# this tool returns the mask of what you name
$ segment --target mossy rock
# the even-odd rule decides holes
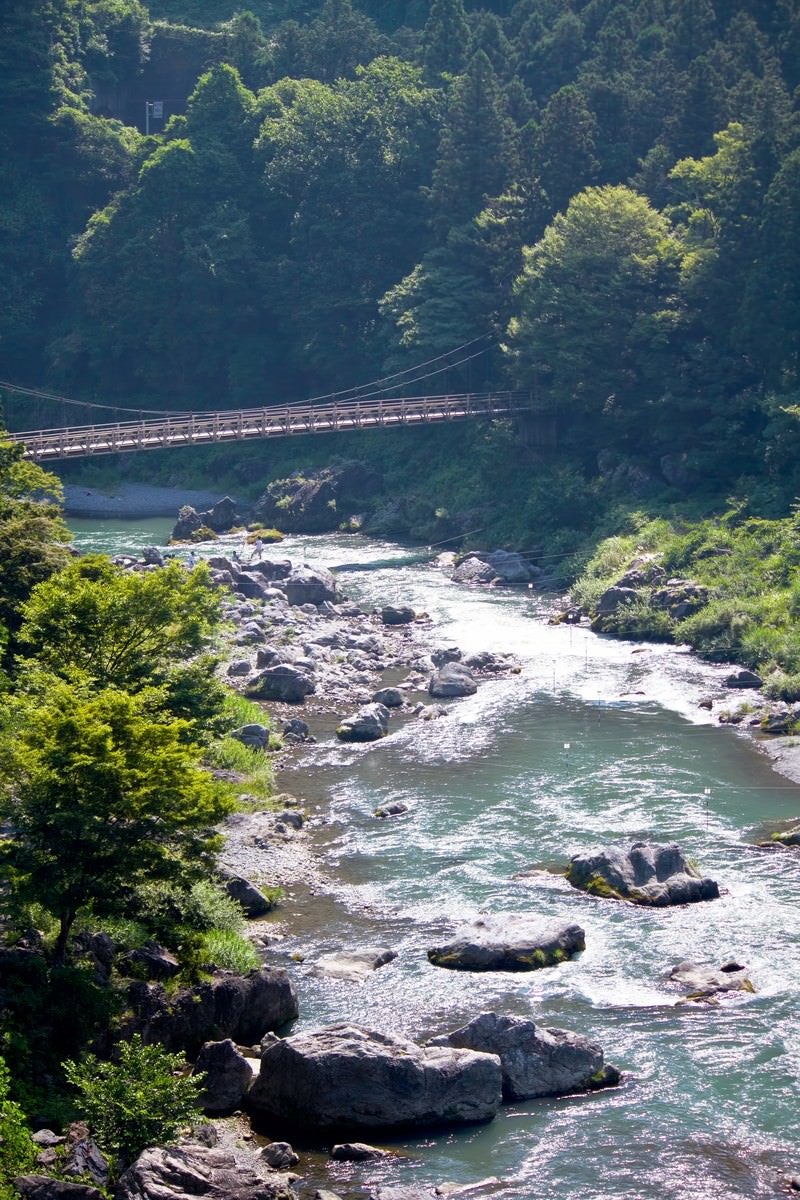
[[[593,874],[584,886],[572,879],[569,867],[564,875],[572,885],[587,893],[596,897],[619,900],[626,900],[625,896],[611,885],[601,874]]]
[[[192,543],[200,543],[220,540],[217,534],[209,526],[202,525],[191,533],[189,540]]]
[[[260,539],[265,544],[272,544],[284,541],[284,534],[280,531],[274,528],[251,527],[248,533],[246,540],[248,544],[252,545]]]

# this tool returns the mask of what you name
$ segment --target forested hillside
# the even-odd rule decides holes
[[[597,480],[608,492],[755,496],[764,511],[784,511],[798,490],[798,353],[800,345],[800,147],[796,99],[800,73],[800,5],[794,0],[320,0],[252,0],[250,12],[203,0],[8,0],[2,17],[0,105],[6,184],[0,197],[0,264],[7,294],[0,315],[0,374],[4,379],[131,407],[191,409],[281,402],[367,382],[490,334],[492,348],[429,386],[531,388],[541,417],[531,427],[500,436],[495,462],[528,464],[544,423],[550,444],[545,485],[578,528],[597,512]],[[536,513],[542,475],[509,479],[515,513]],[[6,407],[10,423],[24,424],[23,408],[9,392]],[[474,447],[476,435],[459,435],[453,444]]]

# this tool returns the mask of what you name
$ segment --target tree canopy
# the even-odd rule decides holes
[[[0,877],[11,889],[9,903],[39,903],[58,919],[59,931],[53,958],[63,963],[72,926],[81,911],[100,915],[123,911],[133,888],[144,880],[186,878],[206,872],[220,841],[212,829],[232,808],[229,793],[198,765],[199,751],[184,739],[185,722],[165,716],[146,692],[135,696],[113,686],[93,692],[55,681],[46,696],[17,696],[7,704],[0,729],[0,750],[3,772],[2,812],[14,835],[0,844]]]
[[[83,556],[37,587],[23,607],[20,641],[27,656],[36,658],[38,665],[62,677],[79,677],[98,689],[112,685],[135,691],[162,678],[170,664],[181,663],[203,650],[220,621],[220,596],[211,586],[208,568],[201,564],[189,573],[177,561],[145,573],[127,572],[102,556]]]

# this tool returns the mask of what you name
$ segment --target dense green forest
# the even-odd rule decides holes
[[[711,472],[721,488],[756,474],[794,495],[800,286],[797,200],[800,162],[795,90],[800,80],[800,9],[794,0],[525,1],[478,4],[329,0],[299,5],[264,0],[245,13],[199,0],[56,0],[12,1],[4,7],[0,104],[6,183],[0,203],[0,251],[8,298],[0,317],[0,372],[5,379],[130,406],[187,409],[277,402],[364,383],[490,333],[499,347],[464,367],[462,385],[534,387],[541,406],[557,415],[560,444],[583,472],[595,469],[598,452],[626,456],[672,485]],[[12,422],[25,405],[11,398],[6,405]],[[166,120],[149,115],[162,95]]]
[[[520,420],[286,443],[264,464],[262,447],[227,449],[210,474],[256,491],[272,476],[348,454],[369,458],[386,482],[367,529],[434,542],[471,536],[525,549],[561,584],[586,567],[575,594],[588,610],[640,555],[641,596],[601,624],[600,631],[664,637],[765,669],[771,696],[800,699],[800,522],[792,510],[800,487],[800,2],[781,0],[251,0],[249,10],[208,0],[5,0],[0,13],[0,277],[0,373],[4,421],[14,430],[123,412],[208,409],[273,404],[377,384],[433,391],[514,388],[531,393],[530,411]],[[22,1112],[60,1119],[66,1079],[103,1101],[102,1078],[69,1062],[110,1025],[109,999],[69,950],[99,916],[127,947],[156,936],[181,958],[182,981],[197,978],[209,961],[242,966],[236,920],[210,870],[218,840],[208,831],[232,806],[231,794],[202,768],[232,765],[225,735],[248,717],[215,682],[214,638],[222,613],[204,567],[130,577],[102,558],[72,559],[58,506],[59,482],[22,458],[21,447],[0,439],[0,814],[18,834],[0,843],[4,934],[31,953],[2,994],[0,1076],[0,1200],[10,1195],[6,1181],[34,1159]],[[112,465],[184,482],[213,459],[184,452]],[[697,604],[657,608],[654,557],[663,574],[689,577]],[[69,410],[16,388],[55,392],[80,402]],[[115,841],[107,836],[109,812],[124,813]],[[167,1081],[175,1064],[154,1067]]]
[[[632,508],[713,512],[734,499],[739,511],[784,517],[798,491],[798,351],[800,347],[800,153],[796,90],[800,81],[800,7],[795,0],[318,0],[254,0],[249,10],[198,0],[10,0],[1,19],[0,121],[7,184],[0,199],[0,257],[7,298],[0,315],[0,378],[123,409],[186,410],[278,403],[367,384],[424,363],[416,390],[523,388],[533,393],[533,414],[517,424],[319,445],[300,444],[270,454],[275,470],[313,464],[339,452],[368,454],[412,502],[393,532],[434,540],[480,526],[496,539],[557,555],[618,524]],[[110,417],[110,410],[57,409],[5,389],[5,415],[11,428]],[[241,486],[264,484],[260,455],[247,446],[235,461]],[[170,459],[169,478],[192,470],[188,453]],[[154,459],[135,468],[163,472]]]

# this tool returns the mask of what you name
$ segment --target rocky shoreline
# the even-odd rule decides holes
[[[66,515],[83,519],[107,519],[118,518],[128,520],[156,517],[173,517],[179,506],[186,505],[203,508],[213,504],[219,494],[205,489],[189,489],[132,482],[122,482],[114,485],[113,489],[98,488],[77,484],[64,484],[64,510]]]
[[[247,562],[213,553],[206,560],[213,586],[227,589],[223,611],[228,630],[220,673],[227,683],[247,696],[268,702],[273,729],[284,741],[274,758],[282,777],[291,774],[303,745],[314,740],[314,729],[345,742],[378,740],[408,721],[446,720],[450,703],[474,693],[484,680],[520,670],[512,656],[487,653],[464,656],[456,646],[431,646],[431,619],[400,603],[369,612],[343,598],[330,572],[270,556]],[[536,1028],[533,1022],[482,1013],[470,1027],[419,1046],[355,1027],[336,1027],[279,1041],[268,1033],[256,1047],[218,1042],[220,1063],[201,1063],[208,1072],[209,1115],[246,1107],[259,1127],[267,1125],[272,1136],[302,1126],[306,1136],[371,1128],[385,1133],[492,1119],[503,1100],[595,1089],[618,1083],[620,1074],[603,1062],[602,1048],[578,1034]],[[242,809],[226,821],[220,863],[227,874],[284,888],[285,898],[274,912],[250,923],[250,933],[266,962],[281,962],[280,943],[296,916],[322,928],[331,902],[329,884],[314,835],[325,819],[305,806],[304,797],[281,794],[268,809],[253,812],[244,796]],[[553,926],[519,929],[512,922],[496,931],[499,945],[489,969],[503,969],[510,953],[517,970],[565,961],[569,954],[549,944],[562,936]],[[313,969],[334,978],[357,979],[393,960],[393,951],[356,945],[337,954],[321,956]],[[396,1200],[445,1193],[409,1188],[386,1190],[369,1184],[369,1165],[382,1152],[362,1145],[351,1157],[367,1164],[358,1195]],[[475,557],[470,571],[484,573],[485,581],[501,579],[491,561],[530,580],[526,566],[504,555]],[[145,1168],[153,1177],[136,1185],[145,1197],[157,1190],[166,1164],[156,1159]],[[158,568],[160,554],[150,549],[143,563],[120,557],[119,564],[138,571]],[[265,727],[247,726],[236,732],[241,740],[266,746]],[[374,1107],[378,1075],[388,1089],[386,1115],[377,1118]],[[333,1069],[338,1079],[345,1062],[351,1072],[327,1100],[324,1083]],[[232,1075],[247,1082],[246,1092],[221,1105]],[[375,817],[389,819],[404,809],[389,806]],[[257,1084],[269,1056],[269,1087]],[[298,1162],[290,1147],[283,1168]],[[266,966],[267,974],[283,973],[281,966]],[[269,1176],[277,1198],[282,1183]],[[227,1140],[224,1120],[215,1135]],[[179,1014],[192,1005],[172,1002]],[[571,946],[582,945],[578,927]],[[332,1199],[325,1190],[305,1193]],[[176,1152],[193,1156],[191,1145]],[[414,1085],[406,1078],[413,1062]],[[271,1142],[266,1152],[285,1144]],[[505,945],[510,932],[517,942]]]
[[[380,739],[401,722],[446,719],[449,697],[472,694],[483,678],[519,669],[510,657],[486,654],[464,659],[457,647],[431,647],[431,620],[401,604],[369,612],[341,597],[330,572],[273,557],[242,563],[236,557],[208,556],[213,584],[229,590],[224,613],[230,629],[221,671],[228,682],[246,695],[267,701],[285,740],[275,759],[282,775],[292,772],[299,748],[315,738],[314,731],[335,732],[340,741]],[[303,812],[303,797],[277,796],[277,811],[240,812],[227,822],[222,862],[229,871],[253,880],[280,884],[288,893],[283,907],[252,927],[253,938],[269,961],[297,911],[324,924],[330,888],[313,833],[321,824],[320,812]],[[347,1102],[319,1099],[327,1053],[335,1059],[364,1053],[364,1039],[380,1059],[420,1055],[420,1071],[428,1071],[425,1047],[394,1046],[363,1029],[342,1027],[277,1042],[286,1048],[287,1066],[269,1062],[285,1078],[281,1088],[252,1086],[252,1108],[277,1134],[302,1125],[347,1132],[360,1127],[357,1084],[350,1079]],[[521,934],[511,918],[495,931],[484,922],[476,945],[471,934],[465,950],[457,940],[459,962],[452,947],[430,949],[429,958],[434,964],[462,969],[531,969],[567,960],[574,948],[583,948],[583,931],[575,927],[531,931],[524,919]],[[632,848],[635,875],[644,863],[654,880],[677,880],[672,896],[669,884],[653,883],[657,897],[638,902],[682,903],[693,886],[692,901],[718,895],[715,883],[700,880],[673,847]],[[602,1062],[602,1050],[579,1035],[557,1031],[536,1031],[531,1022],[526,1038],[545,1036],[571,1058],[579,1051],[577,1073],[554,1067],[568,1090],[618,1083],[619,1075]],[[392,950],[358,947],[321,957],[314,970],[335,978],[356,979],[391,962]],[[736,989],[728,980],[740,978],[731,966],[705,970],[709,983],[696,985],[704,969],[682,963],[693,1003],[713,1004]],[[489,584],[529,581],[530,575],[504,581],[495,564],[523,573],[526,564],[509,564],[512,556],[468,555],[461,582]],[[468,1120],[488,1120],[497,1108],[484,1089],[496,1093],[496,1082],[482,1082],[482,1100],[456,1109]],[[498,1053],[496,1043],[454,1033],[436,1039],[436,1045],[469,1046],[472,1051]],[[437,1125],[435,1111],[410,1115],[399,1125]],[[513,1096],[551,1094],[539,1075],[526,1094],[506,1083]],[[499,1037],[496,1015],[482,1014],[473,1023]],[[615,865],[610,876],[615,885],[588,891],[621,899]],[[321,1107],[312,1122],[308,1096],[315,1095]],[[376,1127],[391,1130],[392,1122],[375,1120]],[[658,864],[669,858],[670,870],[664,874]],[[321,1054],[318,1079],[311,1064]],[[597,879],[597,862],[591,861],[591,880]],[[250,726],[240,736],[259,736]],[[260,1063],[270,1043],[262,1040]]]
[[[616,1084],[620,1076],[603,1061],[602,1049],[582,1036],[482,1013],[466,1027],[419,1046],[346,1025],[282,1040],[268,1032],[258,1044],[221,1049],[215,1100],[208,1104],[220,1148],[210,1153],[188,1143],[174,1151],[159,1151],[119,1193],[120,1200],[160,1195],[168,1181],[172,1195],[182,1195],[177,1177],[194,1175],[193,1194],[221,1197],[235,1192],[253,1200],[283,1200],[296,1194],[326,1200],[350,1196],[375,1200],[418,1200],[422,1197],[492,1194],[510,1182],[493,1178],[462,1188],[383,1187],[379,1164],[385,1151],[361,1144],[337,1145],[328,1158],[319,1154],[302,1156],[303,1177],[293,1173],[299,1158],[287,1143],[273,1141],[257,1154],[258,1136],[242,1124],[241,1107],[275,1136],[312,1122],[318,1137],[372,1126],[360,1116],[359,1086],[368,1098],[377,1085],[371,1074],[346,1076],[349,1107],[323,1093],[331,1062],[375,1060],[382,1084],[400,1061],[406,1074],[412,1061],[427,1094],[444,1085],[431,1083],[445,1060],[447,1077],[467,1080],[461,1092],[441,1091],[441,1109],[408,1109],[400,1128],[435,1128],[445,1112],[447,1122],[490,1120],[506,1097],[561,1094]],[[298,752],[319,733],[335,732],[340,741],[378,741],[403,722],[446,719],[451,698],[473,693],[483,679],[519,669],[511,657],[487,654],[464,659],[457,647],[431,646],[434,633],[430,619],[401,604],[370,612],[341,598],[331,573],[275,557],[245,563],[221,554],[207,558],[214,585],[229,589],[224,612],[230,629],[221,672],[229,685],[267,703],[284,745],[274,756],[282,780],[294,774]],[[305,811],[305,797],[282,794],[270,810],[239,812],[226,823],[222,866],[239,876],[284,887],[285,904],[250,928],[267,961],[274,959],[285,928],[298,915],[312,927],[322,927],[332,902],[315,832],[323,825],[320,811]],[[461,583],[521,585],[532,581],[526,566],[499,552],[467,556]],[[394,955],[384,948],[354,947],[355,952],[321,957],[315,969],[338,978],[357,978],[346,973],[381,969]],[[733,989],[729,981],[742,968],[727,963],[689,999],[712,1004]],[[515,949],[517,968],[532,969],[568,958],[571,948],[548,959],[526,929],[527,942]],[[328,1191],[328,1161],[365,1162],[342,1190]],[[800,743],[764,746],[800,774]],[[246,1082],[242,1091],[216,1114],[232,1074]],[[534,1083],[513,1082],[520,1060],[537,1063]],[[267,1067],[283,1080],[279,1089],[250,1083]],[[689,987],[697,989],[698,967],[681,963]],[[558,1083],[542,1085],[542,1065],[546,1060]],[[145,568],[158,566],[158,551],[147,555]],[[392,1132],[393,1123],[377,1120],[373,1128]],[[500,1061],[501,1071],[475,1059]],[[570,947],[581,945],[579,928]],[[137,570],[143,564],[120,560]]]

